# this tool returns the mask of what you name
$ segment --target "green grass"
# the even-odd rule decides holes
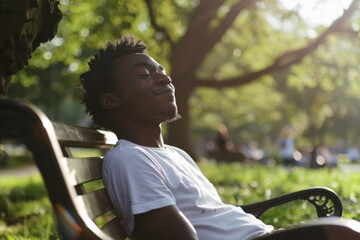
[[[34,239],[59,239],[57,232],[56,232],[50,203],[47,197],[46,191],[39,173],[29,177],[1,178],[0,185],[0,239],[17,240],[21,239],[27,240]]]
[[[360,220],[360,173],[344,173],[336,169],[328,169],[314,170],[295,168],[290,171],[281,167],[247,166],[236,164],[217,164],[205,161],[198,164],[204,173],[214,184],[225,202],[237,205],[249,204],[298,190],[314,186],[325,186],[333,189],[341,196],[344,206],[343,218]],[[41,177],[37,174],[31,177],[13,178],[1,178],[0,183],[0,239],[59,239],[55,229],[51,208]],[[262,220],[267,223],[280,227],[296,224],[302,221],[317,218],[313,208],[299,201],[294,203],[275,208],[263,215]]]
[[[203,172],[213,183],[218,190],[224,202],[239,205],[249,204],[303,189],[316,186],[322,186],[331,188],[339,195],[343,203],[343,217],[350,219],[360,220],[360,175],[358,172],[350,173],[345,173],[338,169],[326,169],[312,170],[301,168],[294,168],[290,170],[280,167],[267,167],[255,165],[247,166],[239,164],[218,164],[207,162],[198,164]],[[298,223],[306,220],[316,218],[315,212],[311,205],[303,203],[299,201],[276,208],[268,212],[261,217],[264,222],[271,224],[277,227],[283,227]]]

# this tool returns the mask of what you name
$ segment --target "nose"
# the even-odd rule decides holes
[[[172,83],[172,81],[170,77],[170,76],[167,75],[163,73],[156,73],[155,75],[155,79],[154,79],[156,83],[162,85],[166,85]]]

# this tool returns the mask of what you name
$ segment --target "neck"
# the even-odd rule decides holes
[[[120,127],[114,131],[118,138],[118,139],[122,139],[130,141],[137,144],[145,146],[150,147],[164,148],[164,144],[163,139],[161,125],[155,126],[154,125],[150,126],[145,126],[139,127],[138,123],[135,128],[132,123],[130,126],[123,127]]]

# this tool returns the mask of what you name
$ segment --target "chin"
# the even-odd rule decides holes
[[[181,115],[180,116],[177,112],[175,115],[176,116],[174,116],[168,120],[166,121],[165,122],[165,123],[169,123],[180,119],[182,118]]]
[[[167,119],[164,123],[168,123],[173,122],[182,118],[180,114],[176,111],[176,112]]]
[[[174,104],[170,106],[167,106],[160,111],[158,113],[159,118],[157,120],[158,123],[167,123],[172,122],[176,120],[183,118],[179,115],[178,110],[175,104]]]

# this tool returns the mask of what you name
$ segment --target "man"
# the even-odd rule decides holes
[[[108,42],[105,49],[101,49],[89,63],[89,71],[81,75],[81,84],[84,90],[83,100],[87,112],[98,126],[109,129],[115,133],[119,140],[116,146],[105,156],[103,167],[104,182],[114,206],[123,219],[122,225],[128,235],[141,239],[219,240],[250,239],[271,232],[274,228],[265,224],[251,215],[244,213],[242,208],[224,204],[213,186],[202,174],[188,154],[177,148],[164,144],[160,124],[173,121],[179,118],[175,97],[175,90],[171,80],[162,66],[145,52],[147,47],[132,36],[126,36],[112,43]]]

